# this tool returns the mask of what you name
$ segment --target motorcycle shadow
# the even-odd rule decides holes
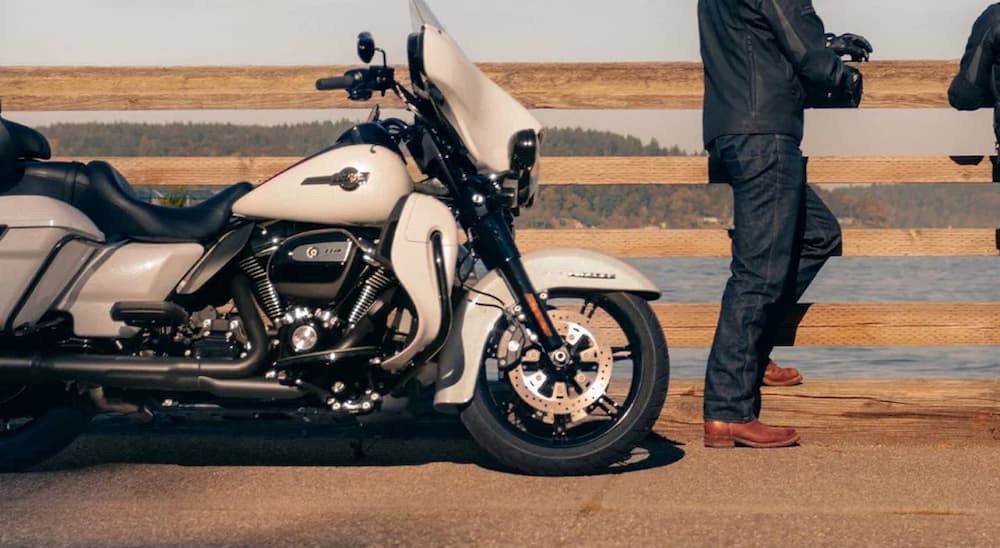
[[[170,465],[196,467],[379,467],[410,466],[437,463],[469,464],[500,472],[508,472],[478,447],[457,418],[437,415],[432,418],[405,418],[377,422],[363,427],[336,425],[309,425],[288,421],[182,421],[159,419],[142,425],[120,418],[98,419],[87,433],[61,454],[36,469],[40,471],[71,471],[116,464],[137,465]],[[652,433],[634,452],[627,462],[609,468],[607,475],[665,467],[681,460],[686,455],[680,444]]]

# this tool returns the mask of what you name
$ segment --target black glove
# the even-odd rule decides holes
[[[873,47],[869,41],[860,35],[847,33],[839,36],[832,34],[826,34],[826,47],[832,50],[839,56],[849,55],[854,62],[865,62],[869,61],[871,52],[873,53]]]
[[[823,109],[836,108],[859,108],[863,95],[863,77],[861,72],[856,68],[850,65],[845,65],[843,76],[837,88],[833,90],[809,90],[805,104],[805,108]]]

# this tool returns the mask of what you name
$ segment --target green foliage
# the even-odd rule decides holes
[[[188,191],[182,188],[170,188],[163,192],[162,195],[155,199],[160,205],[170,207],[185,207],[189,205],[192,199],[192,194]]]

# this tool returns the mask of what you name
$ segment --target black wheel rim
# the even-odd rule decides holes
[[[539,417],[537,408],[527,403],[511,384],[510,374],[505,372],[497,356],[497,349],[503,332],[510,327],[504,320],[496,327],[484,354],[484,372],[482,381],[486,384],[489,407],[497,420],[505,429],[532,445],[555,449],[565,449],[585,445],[610,433],[633,413],[640,382],[643,359],[639,337],[624,311],[603,294],[558,293],[550,295],[549,306],[559,309],[575,306],[582,315],[592,318],[601,313],[616,324],[619,337],[624,334],[624,342],[616,343],[611,347],[614,371],[610,385],[604,396],[592,405],[586,420],[573,422],[564,414],[555,414],[554,420],[550,423]],[[627,373],[629,377],[627,387],[620,381]],[[596,341],[600,344],[611,346],[607,341]],[[601,333],[608,334],[609,329],[603,329]],[[632,362],[621,367],[620,362]]]

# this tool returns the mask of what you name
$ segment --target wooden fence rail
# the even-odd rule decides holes
[[[313,88],[316,78],[340,74],[351,67],[341,66],[257,67],[0,67],[0,84],[6,109],[17,111],[300,109],[360,107],[365,105],[347,101],[344,93],[319,93]],[[702,66],[698,63],[490,63],[481,65],[485,72],[531,109],[698,109],[702,107],[703,89]],[[957,61],[878,61],[861,66],[866,80],[865,108],[947,108],[947,83],[957,72]],[[382,106],[399,106],[394,99],[386,99]]]
[[[778,344],[782,346],[848,346],[861,347],[874,346],[1000,346],[1000,303],[934,303],[824,304],[800,305],[788,319],[778,335]],[[711,345],[719,315],[719,306],[702,304],[657,304],[653,306],[672,348],[703,348]]]
[[[712,229],[580,229],[558,230],[518,230],[517,235],[518,244],[524,253],[554,247],[576,247],[589,248],[614,256],[628,258],[682,257],[721,258],[730,256],[731,241],[726,230]],[[1000,256],[997,245],[997,232],[993,229],[844,229],[844,255],[852,257],[969,256],[992,257]]]
[[[989,183],[993,181],[992,163],[988,158],[908,157],[815,157],[809,159],[809,182],[816,184],[952,184]],[[704,184],[709,181],[708,164],[706,157],[544,157],[541,172],[542,184],[553,185],[577,184],[582,185],[677,185]],[[243,180],[258,183],[301,159],[293,157],[117,157],[103,159],[115,166],[135,185],[226,185]]]

